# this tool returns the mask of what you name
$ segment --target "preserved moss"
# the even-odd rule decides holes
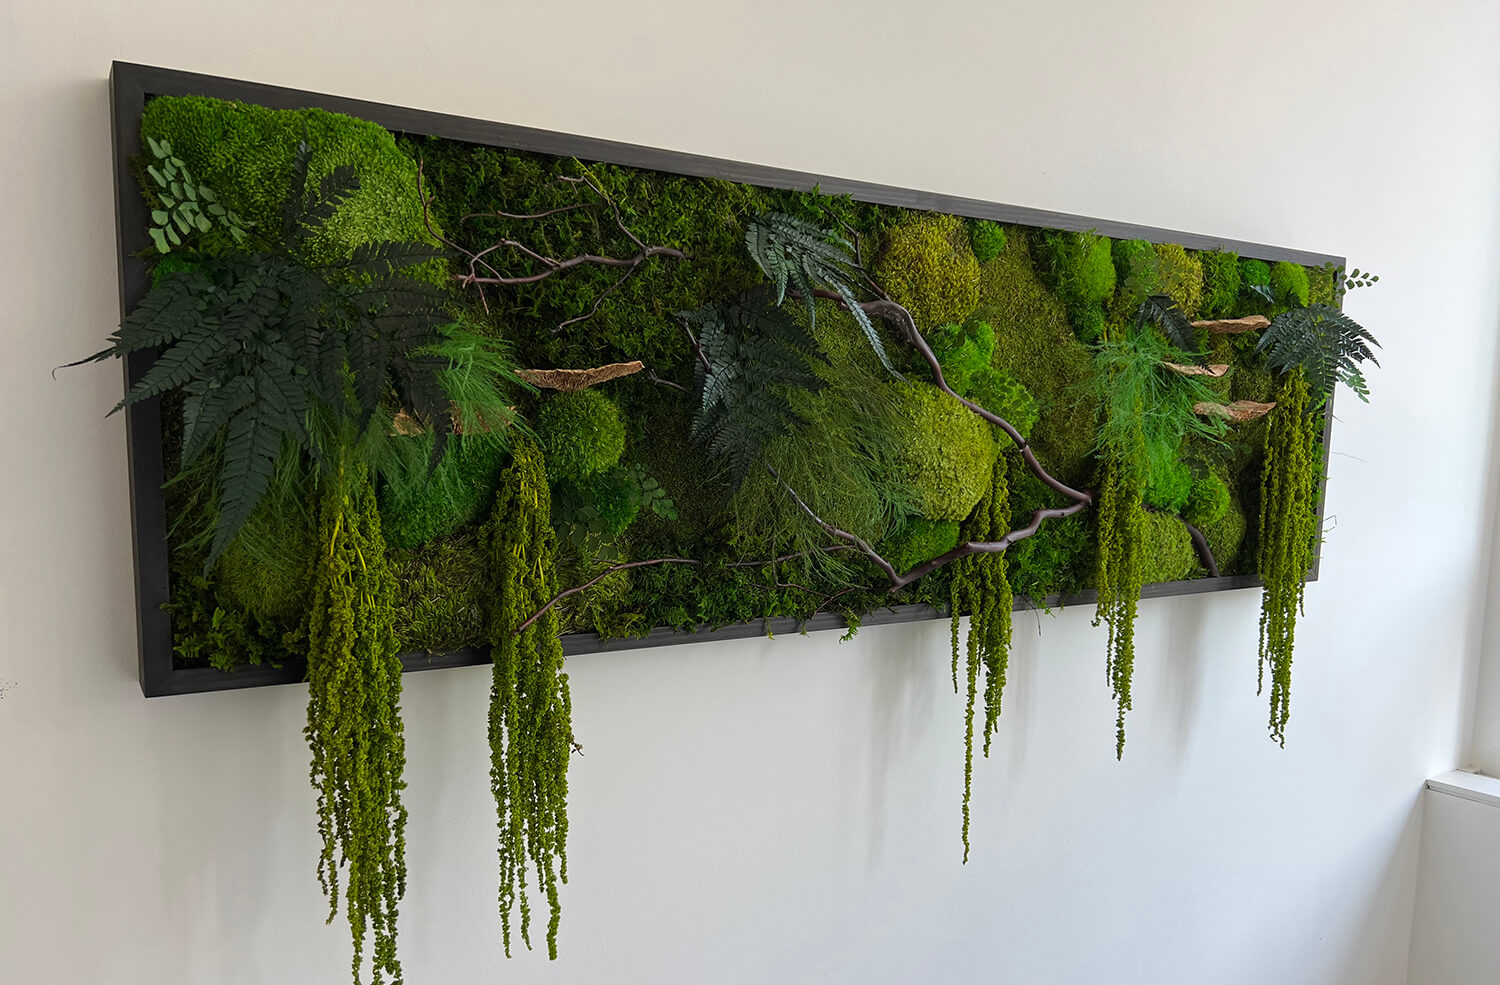
[[[1269,283],[1277,303],[1284,306],[1305,307],[1309,303],[1310,289],[1310,282],[1307,270],[1300,265],[1286,261],[1276,262],[1271,268]]]
[[[960,527],[959,521],[933,520],[923,517],[915,517],[907,520],[881,543],[880,550],[885,558],[901,573],[905,573],[915,566],[938,556],[953,548],[958,542]]]
[[[966,321],[977,305],[979,298],[980,265],[975,256],[962,220],[952,216],[917,212],[889,231],[873,269],[876,280],[893,299],[907,308],[923,333],[945,324],[960,324]]]
[[[991,427],[981,418],[931,384],[911,382],[888,385],[902,411],[906,423],[893,434],[892,467],[901,484],[910,489],[914,507],[923,516],[933,520],[961,520],[968,516],[990,485],[991,470],[997,451]]]
[[[609,468],[619,461],[625,442],[625,428],[618,407],[598,389],[592,388],[569,393],[559,393],[544,400],[535,417],[534,426],[539,446],[546,457],[550,476],[556,480],[580,480]]]
[[[1047,284],[1064,303],[1071,324],[1081,340],[1092,343],[1102,336],[1105,322],[1104,304],[1113,294],[1116,284],[1116,271],[1109,239],[1092,232],[1081,233],[1046,231],[1034,243],[1039,271]]]
[[[1200,252],[1197,257],[1201,266],[1203,282],[1201,316],[1206,319],[1223,319],[1235,316],[1241,283],[1241,277],[1237,254],[1232,252],[1212,250]]]
[[[1197,257],[1188,253],[1182,246],[1175,244],[1155,244],[1154,249],[1160,264],[1160,279],[1159,290],[1173,299],[1189,319],[1199,317],[1203,291],[1203,269]]]

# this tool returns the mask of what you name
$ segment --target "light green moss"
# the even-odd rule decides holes
[[[1057,231],[1044,231],[1039,240],[1033,240],[1039,271],[1047,284],[1063,301],[1071,323],[1081,340],[1092,342],[1101,336],[1105,323],[1104,304],[1113,294],[1116,284],[1116,271],[1109,239],[1092,232],[1076,233]]]
[[[962,326],[953,324],[944,325],[924,335],[942,367],[944,379],[954,391],[965,396],[969,394],[975,374],[990,367],[995,345],[994,329],[988,323],[977,319],[972,319]]]
[[[360,186],[314,236],[304,251],[309,262],[327,262],[343,259],[360,243],[381,240],[430,240],[422,221],[415,162],[399,150],[391,133],[373,123],[317,109],[275,110],[256,105],[194,96],[157,97],[146,104],[141,123],[142,136],[169,139],[175,153],[186,162],[195,175],[248,223],[252,241],[263,244],[280,240],[280,216],[299,142],[305,138],[310,147],[309,184],[312,188],[339,166],[352,166]]]
[[[980,270],[962,220],[954,216],[922,213],[911,216],[889,232],[874,267],[875,278],[891,296],[909,310],[920,329],[924,332],[945,324],[960,324],[967,320],[978,302]]]
[[[1241,284],[1241,275],[1237,253],[1215,250],[1201,252],[1197,255],[1202,269],[1203,284],[1201,316],[1207,319],[1221,319],[1234,317]]]
[[[1161,263],[1151,243],[1145,239],[1115,240],[1112,249],[1112,256],[1116,271],[1117,284],[1122,303],[1132,310],[1150,295],[1158,293],[1161,279]]]
[[[902,573],[953,548],[959,542],[960,522],[953,520],[933,520],[922,517],[909,519],[881,543],[880,552]]]
[[[1304,307],[1309,303],[1310,287],[1309,276],[1305,267],[1288,261],[1280,261],[1272,266],[1270,272],[1270,285],[1278,305],[1294,307]]]
[[[1020,433],[1023,438],[1029,438],[1038,420],[1039,410],[1037,402],[1028,390],[1006,370],[985,369],[974,376],[969,398],[975,403],[1005,420]],[[996,437],[1001,448],[1008,447],[1012,443],[1009,437]]]
[[[1230,507],[1230,492],[1223,478],[1217,474],[1211,473],[1194,481],[1190,493],[1182,510],[1183,517],[1200,528],[1206,527],[1221,519]]]
[[[1173,298],[1189,319],[1198,318],[1203,292],[1203,270],[1199,260],[1178,244],[1155,244],[1154,249],[1160,263],[1160,291]]]
[[[1189,533],[1177,517],[1164,513],[1148,512],[1144,518],[1142,584],[1177,581],[1191,577],[1198,564]]]
[[[1003,251],[1006,241],[1005,228],[998,223],[988,220],[969,219],[967,223],[971,246],[978,262],[982,264],[992,261]]]
[[[900,481],[911,490],[917,512],[930,519],[959,521],[967,516],[989,486],[996,449],[991,427],[981,418],[931,384],[912,382],[887,384],[904,410],[905,426],[893,437],[895,442],[893,467]]]

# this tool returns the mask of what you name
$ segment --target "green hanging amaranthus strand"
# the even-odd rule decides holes
[[[1143,577],[1144,513],[1142,505],[1143,481],[1138,463],[1144,456],[1144,438],[1140,435],[1141,458],[1122,460],[1118,455],[1107,455],[1103,463],[1103,478],[1098,503],[1097,609],[1094,624],[1104,621],[1108,628],[1106,673],[1117,705],[1117,759],[1122,758],[1125,741],[1125,716],[1132,706],[1131,688],[1134,660],[1134,626]]]
[[[522,625],[556,595],[555,538],[550,521],[550,496],[542,453],[533,442],[518,438],[513,445],[514,460],[503,475],[492,517],[480,534],[492,572],[490,627],[493,667],[489,728],[492,791],[496,801],[500,832],[500,879],[499,904],[506,955],[510,955],[512,910],[519,901],[521,938],[530,947],[530,907],[526,890],[528,859],[551,910],[547,936],[549,957],[556,959],[560,907],[558,884],[567,882],[567,774],[573,743],[570,696],[555,608],[549,608],[522,630]]]
[[[980,670],[985,673],[984,700],[983,754],[987,759],[1000,714],[1011,640],[1013,597],[1006,569],[1005,551],[965,556],[954,561],[950,600],[953,684],[957,692],[960,645],[960,619],[963,612],[971,615],[966,644],[967,695],[966,700],[964,789],[962,807],[962,836],[965,864],[969,855],[970,805],[972,786],[975,708]],[[1000,455],[995,462],[990,488],[960,530],[960,541],[994,541],[1010,530],[1010,506],[1006,455]]]
[[[403,727],[400,716],[401,670],[394,624],[395,579],[387,567],[375,496],[363,468],[338,467],[319,480],[316,502],[317,551],[312,572],[312,599],[307,622],[309,703],[305,733],[311,752],[311,781],[318,794],[318,826],[323,845],[318,866],[319,880],[330,904],[329,923],[336,917],[339,903],[339,869],[346,866],[344,901],[354,943],[353,977],[358,984],[366,934],[372,932],[371,982],[403,981],[396,949],[397,905],[405,890],[404,832],[408,814],[401,801],[405,760]]]
[[[1300,368],[1284,378],[1267,424],[1261,496],[1258,569],[1264,584],[1259,634],[1258,690],[1263,690],[1266,667],[1271,671],[1269,734],[1284,747],[1289,711],[1290,676],[1297,618],[1302,609],[1305,579],[1313,559],[1316,535],[1317,490],[1322,462],[1316,453],[1317,416],[1309,412],[1309,388]]]

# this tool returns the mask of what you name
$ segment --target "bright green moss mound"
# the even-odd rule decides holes
[[[1190,536],[1182,522],[1173,515],[1148,511],[1144,519],[1143,583],[1147,584],[1183,580],[1192,576],[1198,564]]]
[[[1270,268],[1264,261],[1253,259],[1242,259],[1239,264],[1242,284],[1252,286],[1268,286],[1271,282],[1271,273]]]
[[[1201,267],[1203,284],[1200,314],[1204,319],[1222,319],[1234,316],[1241,283],[1241,275],[1237,253],[1215,250],[1200,252],[1197,257]]]
[[[1173,461],[1171,467],[1156,471],[1150,476],[1143,494],[1143,501],[1149,505],[1173,513],[1179,512],[1188,501],[1193,487],[1193,476],[1188,467],[1179,459]]]
[[[1124,302],[1133,307],[1138,305],[1148,296],[1159,291],[1161,265],[1153,245],[1145,239],[1115,240],[1112,249],[1112,256],[1116,271],[1117,286]]]
[[[1004,248],[1006,240],[1005,228],[998,223],[988,220],[971,220],[967,222],[971,247],[977,260],[981,264],[988,263],[1000,255]]]
[[[1003,370],[986,369],[974,375],[971,389],[967,396],[975,403],[1005,420],[1020,433],[1023,438],[1029,438],[1038,419],[1039,409],[1037,402],[1030,392],[1008,372]],[[1009,447],[1012,443],[1010,438],[997,435],[996,440],[1001,448]]]
[[[965,396],[969,394],[975,374],[989,368],[995,345],[995,335],[991,324],[977,319],[972,319],[963,325],[945,324],[925,335],[942,368],[944,378],[954,391]]]
[[[958,542],[961,524],[953,520],[933,520],[921,517],[908,520],[881,543],[881,553],[903,574],[917,565],[940,555],[953,548]]]
[[[450,444],[442,460],[430,475],[401,490],[382,489],[379,501],[382,528],[387,543],[396,548],[415,548],[435,538],[444,537],[482,518],[492,505],[500,472],[508,454],[497,441],[459,439]]]
[[[1206,527],[1221,519],[1230,507],[1230,493],[1227,485],[1221,476],[1212,473],[1194,481],[1191,491],[1182,510],[1183,517],[1200,528]]]
[[[1092,232],[1079,233],[1048,231],[1036,243],[1039,271],[1046,282],[1064,302],[1070,322],[1081,339],[1091,342],[1100,337],[1105,323],[1103,303],[1111,297],[1116,285],[1116,271],[1109,239]]]
[[[194,96],[156,98],[147,103],[141,124],[142,136],[170,140],[175,153],[184,160],[198,179],[211,188],[248,223],[253,240],[263,244],[280,239],[280,216],[299,142],[305,137],[310,147],[309,183],[312,187],[339,166],[353,167],[361,187],[343,203],[306,247],[306,258],[316,263],[345,259],[356,244],[378,240],[429,240],[422,219],[415,162],[400,150],[389,132],[372,123],[318,109],[284,110]]]
[[[1270,271],[1270,285],[1278,304],[1287,306],[1304,307],[1308,304],[1310,292],[1310,284],[1307,270],[1300,265],[1286,261],[1280,261],[1273,265]]]
[[[912,490],[916,509],[928,519],[957,521],[965,518],[982,497],[990,482],[996,447],[989,423],[931,384],[912,382],[888,384],[902,408],[905,425],[894,437],[893,467],[901,482]]]
[[[1225,574],[1254,569],[1253,559],[1241,559],[1245,543],[1248,521],[1245,511],[1238,500],[1231,494],[1230,501],[1223,515],[1216,520],[1200,525],[1221,572]]]
[[[875,278],[892,297],[908,309],[922,332],[950,323],[962,324],[978,304],[980,269],[962,220],[953,216],[922,213],[913,215],[889,231],[874,268]]]
[[[1089,348],[1074,334],[1062,303],[1040,280],[1030,253],[1030,234],[1026,230],[1011,228],[1006,252],[982,269],[980,316],[995,327],[996,341],[993,367],[1003,370],[1022,385],[1036,401],[1039,414],[1030,439],[1039,460],[1055,477],[1076,487],[1091,481],[1095,423],[1095,364]]]
[[[544,400],[536,415],[534,428],[546,461],[549,477],[555,480],[578,480],[608,468],[618,462],[625,445],[625,428],[618,406],[595,388],[568,393],[559,393]]]

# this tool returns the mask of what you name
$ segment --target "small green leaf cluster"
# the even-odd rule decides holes
[[[571,392],[558,393],[545,399],[535,414],[533,425],[539,444],[546,459],[550,477],[556,481],[578,481],[609,468],[619,461],[625,445],[625,426],[617,405],[595,387]]]
[[[144,167],[152,183],[151,191],[157,206],[151,209],[152,226],[147,229],[158,252],[165,255],[174,247],[182,247],[188,235],[210,233],[217,225],[221,226],[236,244],[244,243],[247,234],[239,215],[225,206],[210,187],[195,180],[186,164],[173,154],[170,141],[146,137],[154,162]]]

